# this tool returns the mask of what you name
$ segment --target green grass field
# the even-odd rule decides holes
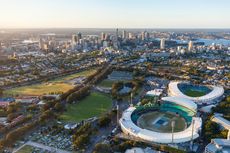
[[[72,85],[65,83],[40,83],[42,84],[38,84],[27,86],[26,86],[15,88],[8,90],[4,91],[4,95],[39,95],[48,94],[52,92],[65,92],[74,87]]]
[[[182,131],[186,128],[186,124],[185,120],[181,117],[179,117],[174,114],[169,113],[165,112],[161,112],[155,111],[157,112],[151,112],[144,114],[141,116],[139,118],[137,122],[138,126],[140,126],[142,128],[158,132],[162,132],[164,133],[171,132],[172,128],[171,127],[171,123],[174,119],[176,125],[174,131],[177,132]],[[166,119],[168,123],[165,125],[160,125],[159,128],[156,124],[152,124],[159,118],[164,118]]]
[[[112,80],[106,79],[102,81],[97,85],[101,87],[111,88],[114,83],[119,82],[119,81]],[[123,80],[124,83],[129,82],[128,80]]]
[[[86,77],[91,75],[97,71],[97,68],[93,68],[95,69],[91,69],[87,70],[77,73],[69,75],[62,77],[60,77],[51,81],[52,82],[63,82],[68,81],[81,76],[85,76]]]
[[[183,93],[186,95],[192,97],[200,97],[205,95],[206,93],[201,91],[193,90],[187,90]]]
[[[112,87],[113,83],[117,82],[115,81],[113,81],[111,80],[106,79],[102,81],[98,84],[98,86],[105,87],[109,88]]]
[[[78,77],[81,76],[86,76],[86,77],[96,72],[97,69],[92,69],[88,70],[73,74],[63,77],[58,78],[45,83],[43,81],[43,83],[26,86],[15,88],[4,91],[4,95],[6,96],[17,95],[38,95],[48,94],[52,92],[56,93],[61,92],[65,92],[74,87],[71,83],[68,83],[68,81]]]
[[[95,92],[94,92],[82,100],[75,104],[69,104],[67,107],[67,111],[60,116],[60,119],[67,122],[79,122],[86,119],[96,116],[99,116],[105,112],[112,107],[112,102],[111,98],[107,95]]]

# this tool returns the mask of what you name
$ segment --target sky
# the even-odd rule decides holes
[[[0,0],[0,28],[230,28],[230,0]]]

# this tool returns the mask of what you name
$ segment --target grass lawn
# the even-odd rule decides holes
[[[16,152],[17,153],[32,153],[33,151],[33,147],[28,145],[25,145],[25,146],[21,148],[21,149]]]
[[[72,84],[67,82],[67,81],[71,80],[80,76],[86,76],[86,77],[96,72],[97,69],[95,68],[96,69],[92,69],[69,75],[67,76],[58,78],[50,81],[46,83],[43,82],[43,83],[26,86],[15,88],[4,91],[4,95],[6,96],[17,95],[39,95],[48,94],[52,92],[65,92],[74,87]]]
[[[185,91],[185,93],[187,96],[194,97],[200,97],[205,95],[206,93],[201,91],[195,90],[189,90]]]
[[[67,107],[67,111],[60,116],[60,120],[61,119],[68,122],[79,122],[85,119],[87,119],[95,116],[99,116],[103,113],[105,112],[112,107],[112,101],[110,97],[104,94],[94,92],[82,100],[75,104],[69,104]]]
[[[97,71],[97,68],[93,68],[95,69],[84,70],[86,71],[81,71],[81,72],[69,75],[57,78],[51,81],[52,82],[59,82],[68,81],[76,78],[81,76],[85,76],[86,77],[91,75]]]
[[[109,88],[112,87],[113,83],[117,82],[115,81],[113,81],[111,80],[106,79],[104,80],[98,84],[98,86],[105,87]]]
[[[27,86],[26,86],[15,88],[8,90],[4,91],[4,95],[38,95],[49,94],[51,92],[64,92],[68,91],[68,90],[73,88],[73,85],[72,85],[65,83],[40,83],[42,84],[38,84]]]
[[[171,132],[172,128],[171,129],[171,124],[172,120],[174,120],[176,125],[174,130],[175,132],[179,132],[184,130],[186,126],[186,124],[185,120],[181,117],[176,116],[175,114],[171,114],[166,112],[162,112],[156,111],[155,112],[151,112],[144,114],[138,119],[137,124],[141,127],[150,130],[158,132],[162,132],[164,133]],[[166,121],[168,123],[165,125],[157,125],[155,122],[160,119],[162,119]],[[153,124],[154,123],[156,124]]]

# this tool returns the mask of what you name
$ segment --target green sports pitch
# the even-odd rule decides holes
[[[149,112],[141,115],[138,119],[137,121],[137,125],[142,128],[145,129],[157,132],[165,133],[169,133],[173,130],[172,129],[171,125],[172,121],[175,121],[175,125],[174,132],[179,132],[184,130],[187,126],[186,122],[184,118],[174,113],[169,112],[153,111],[154,112]]]
[[[21,95],[25,96],[30,95],[38,96],[46,94],[55,93],[60,93],[65,92],[73,88],[75,86],[71,83],[70,82],[71,80],[82,76],[86,77],[96,72],[97,70],[97,68],[93,68],[95,69],[91,69],[83,71],[69,75],[57,78],[49,81],[31,85],[19,87],[14,88],[10,89],[4,91],[4,96],[10,96]]]
[[[75,104],[69,104],[67,107],[67,111],[63,113],[60,117],[60,119],[66,122],[79,122],[86,119],[91,118],[95,116],[99,116],[104,113],[111,109],[112,105],[112,100],[108,95],[96,92],[93,92],[88,96]]]
[[[200,97],[206,95],[206,92],[198,90],[187,89],[184,93],[186,95],[192,97]]]

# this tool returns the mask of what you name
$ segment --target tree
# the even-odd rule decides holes
[[[107,144],[105,144],[99,143],[95,145],[93,153],[112,153],[110,146]]]
[[[227,102],[230,103],[230,97],[229,95],[226,99]]]
[[[85,144],[86,145],[89,141],[89,136],[86,134],[80,136],[76,139],[75,140],[73,143],[75,148],[83,148]]]
[[[63,109],[63,107],[60,102],[57,102],[54,107],[56,111],[62,111]]]
[[[217,137],[215,136],[217,135],[221,132],[220,131],[219,125],[209,120],[207,121],[206,122],[206,123],[204,127],[205,133],[204,131],[205,138],[208,142],[213,138]]]
[[[108,116],[104,116],[100,118],[98,122],[98,124],[100,127],[104,127],[108,126],[111,121],[111,120]]]
[[[133,145],[131,141],[127,141],[122,143],[119,145],[119,150],[123,152],[127,149],[133,147]]]
[[[3,94],[3,90],[4,91],[1,87],[0,90],[0,96],[4,95]]]
[[[141,101],[141,105],[143,105],[143,106],[149,103],[149,100],[148,99],[144,99]]]
[[[11,131],[7,134],[6,135],[4,142],[4,147],[11,147],[14,143],[14,142],[18,140],[29,131],[37,125],[37,122],[31,122],[33,123],[29,123],[23,126]]]
[[[14,113],[20,110],[21,106],[21,104],[19,103],[11,103],[7,108],[7,113],[9,114],[10,113]]]
[[[47,120],[55,117],[55,115],[53,111],[50,110],[46,110],[48,111],[43,112],[41,116],[39,118],[39,122],[42,123],[43,123]]]
[[[79,149],[77,148],[83,149],[85,145],[86,143],[87,145],[90,140],[90,135],[91,135],[93,131],[92,127],[90,123],[85,123],[87,124],[82,125],[75,133],[73,136],[73,144],[75,149]]]
[[[16,113],[11,113],[7,115],[7,120],[10,121],[11,121],[19,115]]]
[[[38,110],[38,106],[36,104],[32,104],[28,106],[27,109],[29,112],[35,111]]]

